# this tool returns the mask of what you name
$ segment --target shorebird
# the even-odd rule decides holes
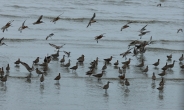
[[[44,15],[41,15],[36,22],[33,23],[33,25],[43,23],[45,22],[42,21],[41,20],[43,16]]]
[[[109,83],[113,83],[108,81],[106,85],[103,86],[103,89],[105,89],[105,93],[106,93],[108,88],[109,88]]]
[[[53,22],[55,25],[56,21],[57,21],[61,18],[60,17],[64,12],[49,22]]]
[[[33,64],[37,64],[39,61],[39,57],[37,57],[33,62]]]
[[[107,67],[106,62],[105,63],[102,68],[103,71],[104,69],[104,72]]]
[[[40,74],[44,74],[45,73],[41,71],[37,68],[35,69],[37,74],[38,74],[39,77]]]
[[[91,23],[95,23],[97,21],[93,19],[96,17],[96,14],[94,13],[92,18],[90,20],[87,26],[87,27],[92,25],[91,24]]]
[[[118,60],[114,63],[114,66],[118,66],[119,63]]]
[[[153,81],[155,82],[156,78],[156,77],[154,72],[153,71],[152,80]]]
[[[183,30],[181,28],[177,30],[177,33],[181,32],[179,31],[183,32]]]
[[[162,69],[163,70],[167,70],[168,68],[167,61],[166,64]]]
[[[96,35],[95,39],[97,42],[98,44],[98,40],[102,38],[102,37],[106,37],[104,35],[105,33],[102,34],[97,36]]]
[[[9,63],[8,65],[7,63],[6,71],[9,71],[10,69]]]
[[[121,31],[124,29],[129,27],[129,25],[127,24],[121,27]]]
[[[3,77],[4,74],[4,70],[2,66],[0,73]]]
[[[26,20],[22,23],[22,26],[17,30],[20,31],[21,34],[23,32],[21,31],[25,29],[29,27],[24,25]]]
[[[96,68],[97,65],[95,60],[89,64],[92,65],[88,68],[92,69]]]
[[[184,65],[181,65],[180,68],[184,69]]]
[[[55,34],[52,33],[50,34],[46,37],[46,41],[50,36],[50,38]]]
[[[84,57],[86,57],[82,54],[80,58],[79,56],[78,60],[77,58],[78,62],[83,63],[84,61]]]
[[[53,54],[50,55],[54,58],[60,57],[59,56],[59,51],[58,49],[57,53]]]
[[[60,74],[60,73],[53,79],[59,81],[61,77]]]
[[[45,60],[44,58],[44,63],[46,59],[47,62],[48,63],[50,63],[52,56],[51,55],[49,56],[48,54]],[[57,54],[57,53],[56,52],[56,54]],[[58,52],[58,54],[59,54],[59,53]]]
[[[144,60],[142,58],[142,62],[138,65],[135,67],[143,67],[144,65]]]
[[[183,61],[184,57],[183,59],[183,53],[182,55],[179,59],[180,62]]]
[[[110,63],[111,59],[112,61],[112,56],[109,58],[104,59],[105,62]]]
[[[148,71],[148,66],[146,66],[146,68],[141,72],[147,73]]]
[[[1,77],[1,81],[6,83],[4,84],[6,84],[7,78],[8,75],[5,75],[2,79]]]
[[[168,60],[171,60],[172,58],[172,54],[168,55],[167,56]]]
[[[40,78],[40,83],[44,81],[44,75],[42,73],[42,76]]]
[[[101,78],[103,75],[105,71],[102,71],[102,72],[98,74],[94,74],[93,76],[98,78],[98,81],[102,79]]]
[[[167,65],[168,68],[172,69],[174,67],[175,59],[172,64]]]
[[[67,63],[63,66],[68,68],[70,65],[70,60],[69,58],[68,63]]]
[[[161,72],[163,73],[157,74],[162,77],[166,74],[165,70],[164,70]]]
[[[121,73],[122,75],[123,71],[119,66],[118,71],[120,75]]]
[[[93,74],[94,68],[91,68],[90,70],[86,72],[86,75],[89,75],[89,77]]]
[[[164,85],[164,79],[163,76],[159,84],[160,86]]]
[[[63,57],[60,61],[63,65],[65,61],[65,55],[63,55]]]
[[[117,76],[120,78],[120,81],[125,79],[125,73],[122,75]]]
[[[125,80],[125,84],[128,89],[128,86],[130,86],[130,84],[127,78]]]
[[[58,50],[64,46],[66,44],[64,44],[60,46],[58,46],[54,44],[49,43],[49,45],[53,47],[57,50]]]
[[[0,39],[0,46],[4,45],[8,46],[3,42],[2,42],[4,39],[4,37]]]
[[[126,69],[128,65],[124,64],[122,67],[123,71],[124,70]]]
[[[129,65],[131,60],[133,59],[129,58],[129,60],[121,63],[124,64],[128,66]]]
[[[32,68],[26,63],[21,61],[20,62],[30,73],[34,70],[34,66],[32,64]]]
[[[75,69],[75,72],[78,68],[78,61],[75,66],[74,66],[69,69],[72,69],[72,73]]]
[[[158,59],[158,61],[151,65],[154,65],[156,68],[159,64],[160,59]]]
[[[19,65],[20,63],[20,58],[18,58],[18,60],[14,62],[14,64]]]
[[[161,3],[157,4],[157,8],[159,5],[161,8]]]
[[[4,33],[5,30],[8,31],[8,29],[11,25],[11,23],[15,20],[10,20],[12,21],[9,21],[6,25],[1,28],[1,29]]]
[[[126,60],[127,59],[126,56],[132,52],[130,50],[134,49],[132,48],[130,49],[129,49],[125,52],[120,54],[120,57],[122,54],[123,58],[124,56]]]
[[[70,53],[72,52],[62,51],[69,57],[70,57]]]

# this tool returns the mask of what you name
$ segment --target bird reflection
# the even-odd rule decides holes
[[[160,100],[163,100],[164,96],[163,98],[163,91],[159,91],[159,95],[158,96]]]
[[[40,85],[40,90],[43,89],[44,89],[44,84],[42,82]]]
[[[127,93],[131,92],[130,91],[127,87],[124,92]]]
[[[155,89],[156,85],[155,86],[155,82],[151,83],[152,90],[153,89]]]

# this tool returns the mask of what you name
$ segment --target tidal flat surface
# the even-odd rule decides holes
[[[145,1],[139,0],[79,0],[72,1],[64,0],[52,0],[48,1],[38,0],[31,0],[27,1],[23,0],[11,0],[7,1],[0,1],[0,26],[2,27],[9,21],[14,20],[11,27],[8,28],[8,31],[0,32],[1,38],[4,37],[4,41],[8,46],[2,45],[0,48],[0,67],[3,67],[8,77],[6,84],[0,81],[0,110],[35,110],[39,109],[44,110],[108,110],[117,110],[121,109],[128,110],[184,110],[184,71],[180,67],[183,63],[178,60],[184,52],[184,34],[181,32],[177,33],[177,30],[184,27],[184,0],[149,0]],[[49,43],[60,45],[67,44],[60,49],[59,58],[50,62],[46,73],[44,82],[40,84],[40,78],[34,70],[32,73],[32,77],[29,82],[25,77],[30,74],[23,65],[16,66],[14,63],[18,58],[24,62],[31,66],[36,57],[40,57],[39,64],[43,63],[45,56],[56,53],[56,49],[50,46]],[[146,52],[142,55],[136,57],[131,54],[127,55],[127,59],[123,58],[119,55],[128,50],[128,44],[134,40],[149,41],[152,35],[152,43],[146,47]],[[85,74],[89,69],[90,63],[98,57],[99,61],[94,73],[100,73],[105,59],[111,56],[113,56],[111,63],[107,65],[106,72],[99,81],[93,76],[90,77]],[[114,62],[119,61],[118,67],[122,67],[122,63],[130,58],[132,59],[129,68],[126,69],[126,77],[131,85],[127,87],[120,82],[118,68],[114,66]],[[68,68],[62,67],[60,60],[65,53],[61,51],[71,51],[71,57],[65,57],[65,64],[71,59],[71,67],[75,65],[78,57],[85,54],[85,59],[75,72]],[[174,66],[171,70],[167,70],[164,77],[165,81],[163,92],[157,90],[161,78],[158,74],[162,72],[161,68],[167,63],[170,64],[176,61]],[[140,38],[138,31],[147,24],[146,30],[150,32]],[[95,12],[96,14],[95,20],[98,21],[87,28],[87,24]],[[18,29],[26,19],[25,25],[29,27],[20,33]],[[42,24],[35,25],[31,24],[38,19],[43,14]],[[140,62],[140,58],[144,58],[145,64],[143,68],[136,67]],[[109,81],[111,82],[106,94],[102,88]],[[54,18],[62,14],[56,24],[49,22]],[[130,21],[132,21],[129,27],[120,31],[121,27]],[[104,37],[97,42],[94,37],[104,33]],[[61,78],[58,85],[54,79],[61,72]],[[151,77],[154,71],[157,78],[153,85]],[[156,68],[152,65],[160,58],[160,65]],[[150,70],[144,74],[142,70],[148,65]],[[9,62],[11,71],[7,72],[5,68]],[[54,32],[53,37],[46,40],[46,36]],[[172,58],[169,62],[166,56],[172,54]],[[43,69],[38,65],[34,65],[34,68]],[[161,7],[156,6],[161,3]]]

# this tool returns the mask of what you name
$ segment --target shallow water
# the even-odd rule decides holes
[[[162,7],[155,6],[161,1],[148,0],[150,1],[125,0],[121,1],[117,0],[97,0],[91,1],[85,0],[69,1],[51,0],[53,1],[31,0],[28,1],[22,0],[17,1],[11,0],[9,1],[0,1],[0,25],[4,26],[8,21],[13,20],[12,27],[8,28],[9,31],[1,32],[1,37],[5,38],[4,42],[9,46],[1,46],[0,66],[5,67],[9,62],[11,70],[7,74],[9,75],[6,84],[0,82],[0,107],[2,110],[21,109],[28,109],[26,110],[41,109],[48,110],[52,109],[56,110],[63,109],[87,109],[91,110],[96,109],[106,109],[111,110],[124,109],[133,110],[137,109],[142,110],[157,110],[155,109],[184,110],[183,104],[184,72],[180,67],[181,63],[177,60],[184,52],[183,48],[184,44],[183,33],[177,33],[177,29],[183,28],[184,21],[183,16],[184,4],[184,0],[165,0],[165,2],[161,2]],[[18,58],[32,66],[32,62],[36,57],[40,57],[40,63],[42,63],[45,56],[56,53],[55,49],[48,44],[50,43],[58,45],[67,44],[60,50],[71,51],[71,56],[66,58],[65,64],[70,58],[71,62],[71,67],[75,65],[78,57],[84,54],[85,58],[84,64],[79,66],[75,73],[69,69],[62,67],[59,61],[65,53],[61,52],[58,60],[52,60],[49,64],[49,68],[45,77],[44,83],[40,85],[40,79],[34,70],[32,76],[30,83],[25,77],[30,73],[21,65],[17,68],[14,63]],[[129,54],[127,57],[132,59],[129,67],[126,71],[126,75],[131,85],[127,88],[120,83],[118,76],[118,69],[114,67],[113,63],[119,60],[119,66],[122,66],[121,62],[126,60],[119,55],[126,51],[130,42],[134,40],[140,40],[138,31],[147,24],[146,29],[151,32],[143,36],[141,40],[149,40],[152,35],[153,44],[146,46],[147,52],[142,56],[145,60],[145,66],[141,68],[136,67],[141,61]],[[93,76],[89,77],[85,75],[89,68],[89,63],[99,57],[99,65],[95,72],[99,74],[104,63],[104,58],[108,58],[113,55],[112,63],[107,66],[106,72],[100,82]],[[175,60],[177,61],[171,70],[166,70],[164,91],[161,93],[156,89],[159,85],[161,78],[158,74],[162,72],[161,68],[167,63],[170,64]],[[94,12],[95,13],[97,22],[86,28],[87,25]],[[25,25],[29,26],[30,29],[25,29],[21,34],[18,29],[26,19]],[[45,23],[37,25],[31,25],[40,17],[38,16],[43,15],[43,20]],[[55,24],[49,21],[62,13],[61,19]],[[120,31],[121,27],[131,20],[132,22],[129,28]],[[98,43],[93,38],[105,32],[105,37],[100,39]],[[102,88],[108,81],[111,81],[110,86],[106,93]],[[155,84],[152,84],[151,76],[154,71],[157,78]],[[54,79],[61,72],[61,79],[57,85]],[[153,64],[160,58],[160,63],[158,68],[154,68]],[[45,37],[51,33],[55,33],[53,37],[45,41]],[[147,64],[150,70],[146,73],[141,73]],[[173,55],[172,61],[167,61],[166,55]],[[41,69],[39,65],[34,65],[35,67]]]

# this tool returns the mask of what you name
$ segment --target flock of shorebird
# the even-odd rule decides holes
[[[44,75],[47,71],[48,69],[48,65],[52,59],[58,59],[60,50],[65,44],[58,46],[54,44],[49,43],[50,46],[54,47],[57,51],[56,53],[45,57],[43,63],[39,63],[39,57],[36,58],[33,62],[32,67],[30,66],[26,63],[19,59],[18,60],[14,62],[17,67],[19,64],[23,65],[30,73],[27,77],[26,75],[27,81],[31,81],[31,72],[35,70],[39,77],[39,75],[41,75],[40,80],[40,84],[43,84],[44,80]],[[142,72],[145,74],[149,71],[149,68],[147,64],[145,68],[144,67],[145,65],[143,57],[141,57],[146,51],[146,46],[152,44],[152,35],[149,40],[150,41],[145,41],[135,40],[131,42],[128,46],[128,50],[123,53],[119,54],[127,60],[127,56],[131,54],[138,59],[141,59],[141,63],[135,66],[138,67],[143,68]],[[98,82],[106,71],[105,70],[107,69],[107,65],[110,64],[113,57],[111,55],[110,58],[105,58],[104,60],[104,64],[102,68],[102,72],[98,74],[94,74],[95,69],[97,69],[98,63],[98,56],[95,60],[91,62],[90,63],[89,71],[86,72],[86,76],[87,75],[96,77],[98,80]],[[124,65],[120,68],[118,59],[115,63],[113,63],[115,67],[117,67],[119,74],[118,78],[124,87],[124,85],[128,88],[130,85],[128,78],[125,77],[126,69],[129,68],[130,63],[132,59],[130,58],[126,61],[121,63]],[[78,65],[83,63],[85,59],[84,57],[86,56],[82,55],[78,58],[77,57],[77,62],[75,66],[71,67],[70,62],[70,58],[66,64],[65,61],[65,56],[70,57],[70,52],[63,51],[65,54],[60,61],[62,67],[69,68],[74,72],[78,69]],[[175,61],[174,59],[173,63],[169,64],[168,65],[166,61],[166,65],[161,69],[164,71],[157,75],[161,76],[161,80],[157,89],[160,91],[162,91],[164,87],[164,77],[166,74],[166,70],[171,70],[174,66]],[[2,66],[2,68],[0,68],[0,79],[1,81],[6,83],[8,75],[3,74],[5,73]],[[151,31],[146,31],[147,24],[139,30],[140,34],[139,35],[141,40],[142,36],[150,32]],[[14,20],[10,20],[6,25],[1,28],[2,32],[4,32],[8,30]],[[95,19],[96,15],[95,13],[94,13],[87,26],[87,28],[97,21]],[[33,25],[44,23],[42,20],[43,16],[42,14],[38,19],[38,20],[33,23]],[[27,20],[25,20],[20,28],[17,30],[21,32],[25,29],[30,27],[24,25],[26,21]],[[121,27],[120,31],[122,31],[130,26],[128,25],[134,22],[131,21]],[[95,37],[97,44],[99,39],[103,38],[105,33],[102,34]],[[106,85],[103,86],[103,90],[104,88],[106,93],[109,87],[109,83],[111,83],[109,80]],[[60,15],[50,21],[51,22],[55,23],[60,19],[61,13]],[[61,77],[60,73],[54,78],[52,79],[56,80],[58,84]],[[152,64],[156,69],[159,65],[160,59],[158,59],[158,61]],[[156,77],[155,73],[153,72],[152,78],[153,82],[154,85],[156,78]],[[4,38],[4,37],[0,39],[0,45],[7,45],[3,42]],[[35,65],[37,65],[41,66],[43,71],[39,70],[39,68],[34,69]],[[179,59],[179,62],[182,62],[184,58],[183,57],[183,53]],[[172,54],[167,56],[169,62],[172,58]],[[10,67],[9,64],[7,64],[6,71],[10,71]],[[51,34],[46,37],[46,40],[54,35],[52,32]],[[183,32],[183,30],[182,29],[178,29],[176,33]],[[183,69],[184,69],[184,65],[179,66]],[[161,4],[156,5],[161,7]]]

